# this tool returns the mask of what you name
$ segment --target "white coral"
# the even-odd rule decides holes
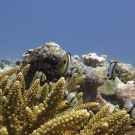
[[[130,109],[133,107],[132,101],[131,100],[131,96],[127,96],[126,103],[125,101],[124,107]]]

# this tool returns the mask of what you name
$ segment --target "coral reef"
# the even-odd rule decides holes
[[[110,112],[113,112],[115,107],[115,105],[111,104],[113,103],[108,102],[104,99],[102,98],[104,97],[102,97],[100,92],[98,92],[97,95],[96,100],[97,98],[96,102],[98,102],[102,107],[106,105],[107,104],[111,105],[110,106]]]
[[[117,89],[115,95],[115,96],[117,99],[117,101],[121,104],[122,108],[124,104],[127,97],[127,96],[131,96],[133,99],[135,96],[135,84],[126,84],[122,83],[124,84],[118,84]]]
[[[78,90],[79,92],[83,92],[84,94],[83,93],[83,98],[84,102],[96,101],[96,99],[97,91],[98,87],[102,86],[104,82],[106,79],[106,77],[102,77],[97,74],[93,69],[94,68],[85,65],[81,62],[77,62],[79,61],[77,59],[73,59],[72,57],[72,64],[73,68],[75,66],[79,68],[82,72],[85,77],[85,78],[81,84],[80,83],[80,88]]]
[[[31,66],[28,72],[26,77],[25,78],[26,84],[26,88],[28,88],[30,83],[31,82],[33,77],[36,72],[37,71],[41,71],[45,74],[47,78],[46,82],[51,82],[49,81],[55,82],[60,78],[58,66],[58,63],[60,59],[65,53],[60,47],[60,46],[55,43],[51,42],[49,43],[45,43],[47,44],[38,47],[34,49],[30,49],[26,51],[23,55],[22,64],[21,62],[20,69],[22,69],[25,65],[30,64]],[[45,84],[43,83],[45,82],[41,82],[41,85]]]
[[[128,81],[135,80],[135,68],[131,66],[133,65],[130,64],[118,63],[120,72],[120,77],[122,82],[127,83]]]
[[[51,43],[45,43],[47,44],[37,47],[38,48],[28,50],[27,52],[23,54],[22,64],[21,64],[19,72],[25,65],[29,64],[31,65],[29,70],[25,78],[26,86],[26,88],[28,88],[30,83],[31,82],[36,71],[42,71],[46,76],[46,81],[42,82],[40,82],[41,86],[46,82],[47,83],[51,82],[50,81],[55,83],[61,77],[59,74],[59,68],[58,64],[60,59],[65,53],[66,52],[62,50],[58,44],[50,42]],[[100,77],[92,68],[85,65],[81,62],[80,61],[78,56],[74,56],[73,58],[72,56],[72,62],[71,67],[78,67],[84,75],[85,77],[84,81],[80,84],[79,92],[83,92],[84,93],[83,96],[84,102],[95,101],[96,101],[97,88],[103,84],[104,82],[104,77]]]
[[[8,80],[9,76],[17,71],[18,67],[14,67],[11,69],[1,74],[0,81],[0,134],[3,135],[63,135],[67,135],[65,134],[72,135],[103,135],[107,134],[110,135],[114,134],[123,135],[129,131],[133,133],[135,130],[132,125],[134,122],[128,115],[126,110],[121,110],[116,106],[113,111],[110,111],[110,105],[106,104],[102,109],[97,102],[83,103],[82,98],[82,93],[78,94],[79,103],[77,106],[73,107],[68,106],[64,97],[64,91],[65,87],[74,88],[78,88],[79,83],[85,78],[78,78],[75,73],[69,82],[69,85],[65,83],[64,77],[60,77],[56,83],[44,83],[42,87],[40,84],[40,80],[35,78],[30,85],[27,90],[25,86],[25,81],[24,77],[28,75],[27,74],[30,68],[30,64],[27,64],[24,68],[23,67],[17,75],[16,73],[16,78],[9,83],[8,84]]]
[[[106,65],[106,60],[107,56],[105,55],[101,55],[100,57],[96,55],[98,54],[95,53],[90,53],[86,55],[82,55],[82,56],[84,60],[83,61],[85,65],[93,67],[102,66]]]
[[[99,87],[98,86],[98,90],[101,94],[103,98],[107,101],[112,103],[116,105],[119,105],[121,109],[124,106],[125,100],[129,94],[132,98],[133,97],[135,96],[135,86],[134,81],[128,81],[126,84],[121,81],[117,76],[115,80],[116,81],[111,81],[107,79],[105,81],[103,85]],[[98,75],[105,76],[107,72],[106,71],[106,67],[95,67],[97,68],[92,68],[96,71]],[[120,64],[119,62],[118,64]]]
[[[103,95],[105,96],[109,96],[114,95],[117,89],[118,84],[119,84],[123,83],[119,80],[120,79],[116,77],[115,81],[109,80],[107,78],[102,86],[98,87],[98,91]],[[106,76],[107,72],[106,70],[106,66],[102,66],[104,67],[99,67],[93,68],[97,73],[98,75],[102,76]]]

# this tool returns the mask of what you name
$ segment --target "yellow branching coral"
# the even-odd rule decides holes
[[[37,71],[34,76],[30,85],[32,85],[35,80],[38,79],[38,71]]]
[[[36,79],[30,88],[29,88],[28,92],[25,93],[24,98],[23,108],[27,107],[25,106],[32,107],[33,106],[35,101],[36,97],[35,97],[38,90],[39,88],[40,90],[40,81],[38,78],[37,81]]]
[[[17,74],[15,79],[9,84],[7,82],[10,75],[17,71],[18,67],[14,67],[8,71],[1,74],[0,87],[0,135],[54,135],[52,134],[59,135],[110,135],[114,134],[123,135],[129,131],[135,131],[131,125],[133,121],[127,113],[127,111],[116,108],[114,112],[110,112],[110,107],[111,106],[107,105],[102,108],[100,108],[98,103],[94,102],[87,103],[83,103],[82,97],[83,93],[78,93],[77,97],[79,101],[78,105],[74,107],[67,105],[66,102],[64,92],[65,88],[69,90],[73,90],[78,88],[80,83],[85,77],[78,77],[75,73],[69,82],[70,83],[65,84],[65,78],[61,77],[56,83],[46,83],[41,87],[39,79],[35,78],[32,80],[30,87],[26,90],[24,77],[27,73],[30,67],[29,63]]]
[[[83,93],[81,92],[77,94],[78,101],[78,105],[82,104],[83,102]]]
[[[5,76],[0,82],[0,90],[1,88],[3,92],[4,91],[7,85],[8,80],[8,76]]]
[[[89,102],[91,103],[86,103],[79,105],[75,107],[74,106],[74,110],[84,109],[91,110],[96,110],[98,108],[99,104],[100,103],[93,102]]]
[[[25,82],[24,77],[22,73],[23,72],[19,72],[15,79],[13,80],[16,81],[18,80],[20,82],[21,90],[23,93],[25,89]]]
[[[60,112],[58,113],[62,112],[68,108],[70,107],[67,105],[67,100],[63,100],[65,101],[60,101],[62,102],[58,105],[57,112]]]
[[[2,126],[0,129],[0,135],[8,135],[8,132],[6,127]]]
[[[129,116],[125,110],[119,110],[111,114],[109,110],[109,105],[104,106],[96,115],[95,115],[90,119],[88,123],[80,133],[81,135],[85,134],[86,135],[110,135],[114,134],[123,135],[130,129],[132,129],[131,122],[132,124],[131,120],[132,121]]]
[[[97,123],[98,120],[105,117],[109,111],[109,107],[111,106],[107,105],[105,106],[95,115],[90,119],[87,125],[88,126],[85,126],[83,130],[81,131],[81,135],[82,134],[91,129],[94,123]]]
[[[30,64],[27,64],[26,66],[21,69],[21,71],[24,77],[26,76],[28,71],[30,67]]]
[[[50,93],[53,88],[55,84],[55,83],[50,82],[49,85],[49,91]]]
[[[45,83],[39,90],[38,92],[37,90],[37,96],[36,94],[37,98],[37,103],[42,103],[49,93],[49,87],[47,83]]]
[[[17,71],[19,67],[17,66],[16,66],[12,68],[3,72],[2,73],[0,78],[2,79],[3,78],[6,76],[10,76],[11,75]]]
[[[94,115],[92,119],[90,119],[88,126],[88,128],[91,128],[94,123],[100,119],[105,117],[109,112],[110,106],[108,104],[106,105],[95,115]]]
[[[81,126],[83,122],[84,124],[85,122],[88,118],[89,116],[89,112],[88,114],[87,110],[83,110],[73,111],[75,110],[72,111],[67,113],[61,116],[59,116],[49,121],[36,130],[35,129],[31,135],[38,135],[36,134],[45,135],[58,135],[63,131],[70,130],[72,130],[70,129],[75,130],[75,126],[72,125],[76,125]]]
[[[16,81],[13,85],[10,91],[9,90],[9,94],[7,98],[8,98],[8,102],[6,103],[5,104],[3,108],[3,114],[5,119],[5,123],[7,123],[7,127],[8,131],[10,131],[11,134],[16,133],[18,134],[21,133],[22,128],[20,124],[21,124],[21,119],[20,119],[22,114],[22,110],[20,109],[22,104],[22,97],[20,87],[20,82],[18,81]]]
[[[74,74],[73,75],[69,82],[66,86],[66,89],[69,91],[78,89],[80,86],[81,85],[77,85],[84,80],[84,76],[79,76],[78,78],[77,73],[76,73]]]
[[[2,111],[3,108],[2,103],[2,90],[0,88],[0,126],[1,126],[4,119],[3,120]]]

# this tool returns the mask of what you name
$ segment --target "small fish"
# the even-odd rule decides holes
[[[72,77],[74,73],[77,73],[78,78],[80,76],[82,76],[82,74],[81,70],[77,67],[73,67],[70,69],[69,70],[66,75],[66,77],[70,78],[71,77]]]
[[[68,105],[73,107],[78,105],[78,102],[77,93],[78,95],[77,91],[73,91],[69,92],[66,96],[66,100],[69,102],[67,103]]]
[[[71,59],[71,54],[70,53],[66,53],[61,59],[59,63],[59,72],[61,76],[65,76],[69,70],[70,69]]]
[[[111,63],[110,64],[108,70],[108,72],[107,77],[111,77],[108,79],[111,80],[111,79],[116,80],[114,79],[118,76],[119,72],[119,68],[117,62],[113,62]]]
[[[129,112],[127,113],[129,113],[131,118],[134,120],[135,120],[135,103],[132,103],[131,98],[131,96],[127,96],[126,103],[125,101],[124,108],[130,109],[129,110]]]
[[[43,72],[39,71],[37,71],[37,75],[38,79],[42,80],[40,81],[45,81],[46,80],[46,76]]]
[[[14,63],[18,66],[21,64],[21,60],[20,62],[19,60]]]
[[[0,68],[3,69],[5,67],[4,60],[0,60]]]

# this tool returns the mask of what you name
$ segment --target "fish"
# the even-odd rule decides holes
[[[73,67],[70,69],[69,70],[66,75],[66,77],[70,78],[71,77],[72,77],[74,73],[77,73],[78,78],[80,76],[82,76],[82,74],[81,70],[77,67]]]
[[[18,66],[21,64],[21,61],[19,60],[14,63]]]
[[[69,102],[67,103],[68,105],[73,107],[78,105],[78,100],[77,96],[78,92],[76,91],[70,91],[66,96],[66,100]]]
[[[5,60],[0,60],[0,68],[3,69],[4,69],[5,66],[4,61]]]
[[[60,59],[59,66],[59,73],[61,76],[65,76],[68,72],[70,68],[71,62],[71,54],[69,52],[67,53]]]
[[[110,81],[112,79],[115,80],[115,79],[119,74],[119,68],[117,62],[111,62],[108,68],[107,78],[108,76]]]
[[[46,79],[46,75],[41,71],[37,71],[37,75],[38,79],[42,80],[40,81],[45,81]]]
[[[126,101],[124,105],[124,108],[128,109],[130,111],[128,113],[133,120],[135,120],[135,103],[132,103],[132,101],[131,96],[127,96]],[[134,124],[134,126],[135,126],[135,125]]]

